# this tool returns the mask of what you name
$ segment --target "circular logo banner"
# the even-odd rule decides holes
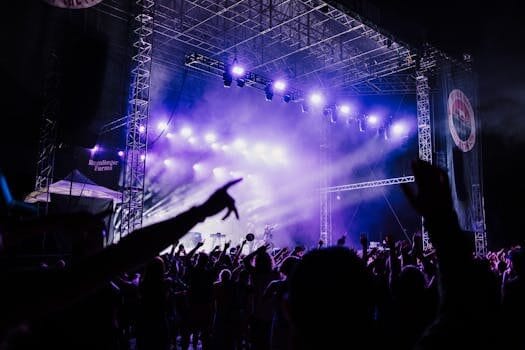
[[[474,147],[476,140],[476,129],[474,112],[469,100],[465,94],[460,89],[455,89],[450,92],[448,99],[448,122],[451,135],[458,148],[464,152],[468,152]]]
[[[91,7],[101,2],[103,0],[45,0],[43,1],[50,5],[61,8],[72,9],[82,9]]]

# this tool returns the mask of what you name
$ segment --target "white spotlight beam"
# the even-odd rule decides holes
[[[323,192],[330,193],[334,193],[346,191],[351,191],[361,189],[377,187],[400,184],[405,183],[410,183],[415,181],[414,176],[407,176],[403,177],[393,178],[364,182],[327,187],[320,190]]]

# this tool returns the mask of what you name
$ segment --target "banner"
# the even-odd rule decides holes
[[[475,74],[450,64],[442,67],[440,75],[435,83],[439,89],[438,98],[433,100],[434,140],[434,163],[448,171],[454,203],[462,230],[474,232],[479,230],[480,219],[478,206],[480,206],[482,175],[481,160],[480,119],[478,115],[477,84]]]
[[[52,6],[61,8],[70,9],[83,9],[91,7],[98,4],[99,3],[103,1],[101,0],[44,0],[44,2]]]

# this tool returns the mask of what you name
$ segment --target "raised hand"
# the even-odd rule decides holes
[[[226,250],[227,249],[231,246],[231,240],[229,240],[229,241],[225,243],[224,249]]]
[[[453,207],[448,177],[444,171],[429,163],[421,160],[417,160],[412,163],[412,166],[418,191],[417,195],[408,184],[402,184],[402,188],[405,194],[412,205],[421,215],[427,219],[432,219],[440,215],[452,213]]]
[[[242,178],[240,178],[229,182],[220,188],[215,191],[200,207],[203,213],[207,217],[212,216],[220,212],[225,209],[229,209],[225,215],[222,219],[223,220],[229,217],[232,212],[234,213],[237,219],[239,219],[239,215],[236,207],[235,206],[235,200],[226,192],[230,187],[242,181]]]

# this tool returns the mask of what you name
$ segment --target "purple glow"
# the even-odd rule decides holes
[[[374,115],[369,115],[371,116],[368,116],[367,120],[370,125],[377,125],[379,121],[379,118],[378,117]]]
[[[286,86],[286,82],[282,80],[277,80],[273,85],[275,90],[277,91],[281,91],[281,92],[285,90]]]
[[[260,155],[264,154],[266,150],[266,146],[265,145],[261,143],[257,143],[254,148],[256,153]]]
[[[397,136],[402,136],[406,131],[406,126],[399,122],[392,125],[392,133]]]
[[[188,142],[193,145],[195,145],[197,142],[198,141],[196,137],[193,136],[188,138]]]
[[[139,128],[139,133],[144,133],[146,131],[146,127],[144,125],[140,125]]]
[[[221,148],[219,143],[216,143],[216,142],[212,144],[211,147],[212,149],[216,151],[220,149]]]
[[[222,151],[227,152],[228,152],[230,148],[228,145],[224,145],[221,147]]]
[[[218,178],[224,177],[226,174],[226,172],[224,168],[220,167],[215,167],[217,168],[214,168],[212,172],[213,172],[214,176]]]
[[[238,77],[239,77],[245,74],[245,69],[241,66],[236,64],[236,65],[233,66],[231,70],[232,74]]]
[[[320,105],[323,101],[323,96],[319,93],[312,93],[309,99],[312,104],[316,105]]]
[[[171,139],[173,136],[173,134],[169,132],[167,133],[166,134],[166,138]]]
[[[146,155],[142,154],[140,157],[140,158],[143,162],[146,158]]]
[[[162,162],[164,162],[164,165],[168,167],[172,165],[172,160],[170,159],[166,159]]]
[[[193,170],[197,172],[202,170],[203,167],[202,164],[198,163],[194,163],[196,164],[192,164],[194,165],[192,166]]]
[[[209,132],[211,133],[207,133],[204,138],[207,143],[213,143],[217,140],[217,136],[213,133]]]
[[[124,151],[118,151],[118,156],[123,157],[124,155]]]
[[[94,154],[95,153],[99,150],[99,146],[97,145],[95,145],[91,150],[91,152]]]
[[[237,150],[241,150],[245,148],[246,148],[246,142],[242,139],[236,139],[234,142],[234,146]]]
[[[346,105],[341,105],[340,107],[340,111],[341,113],[346,115],[350,113],[350,106],[345,104]]]
[[[168,126],[169,125],[165,122],[159,122],[157,125],[157,127],[158,131],[162,131],[167,130]]]
[[[193,133],[192,129],[189,127],[183,127],[180,131],[180,133],[182,136],[187,138],[191,136]]]

